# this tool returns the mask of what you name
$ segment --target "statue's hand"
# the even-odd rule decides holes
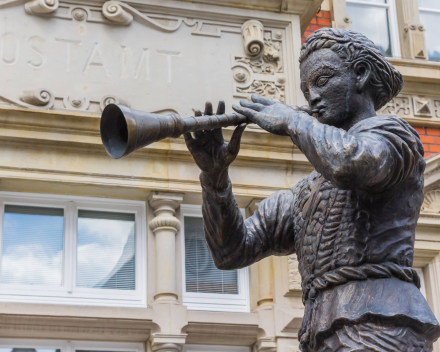
[[[225,143],[221,128],[211,130],[194,132],[194,137],[189,133],[184,134],[186,144],[196,163],[201,170],[214,180],[222,174],[235,159],[239,151],[241,138],[246,125],[241,123],[234,131],[229,143]],[[212,103],[208,102],[205,105],[204,115],[213,115]],[[225,103],[220,100],[217,110],[217,115],[225,113]],[[196,111],[195,116],[202,116],[201,111]]]
[[[295,106],[290,106],[273,101],[254,94],[253,93],[252,98],[253,103],[249,103],[243,100],[240,101],[241,106],[233,105],[233,110],[246,116],[253,122],[257,124],[262,128],[271,133],[279,135],[288,135],[288,127],[300,114],[305,112],[310,114],[311,112],[308,106],[299,107]]]

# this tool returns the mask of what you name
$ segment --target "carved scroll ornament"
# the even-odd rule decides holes
[[[59,5],[59,1],[57,0],[33,0],[31,1],[26,3],[25,6],[25,11],[29,14],[47,14],[53,12],[58,9]]]
[[[263,51],[264,47],[264,29],[263,25],[260,21],[254,20],[249,20],[243,24],[241,29],[243,42],[246,54],[250,56],[257,56]]]

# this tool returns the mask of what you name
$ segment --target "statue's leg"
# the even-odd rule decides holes
[[[383,325],[376,323],[364,323],[351,326],[346,326],[337,331],[330,337],[324,340],[317,352],[432,352],[433,348],[432,341],[427,341],[426,337],[421,333],[419,333],[408,327],[397,327],[389,325]]]

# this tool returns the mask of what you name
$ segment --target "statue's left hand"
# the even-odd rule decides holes
[[[310,108],[307,106],[302,107],[290,106],[273,101],[254,94],[251,96],[253,103],[249,103],[244,100],[239,101],[241,106],[233,105],[233,110],[246,116],[252,121],[268,132],[278,135],[288,135],[288,126],[301,114],[305,112],[310,114]]]

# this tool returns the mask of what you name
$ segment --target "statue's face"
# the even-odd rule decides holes
[[[353,118],[353,114],[356,110],[356,104],[359,104],[359,94],[356,88],[356,74],[336,53],[329,49],[323,49],[312,52],[303,62],[300,67],[301,77],[301,89],[312,110],[320,110],[313,115],[322,123],[338,127],[342,125],[348,119]]]

